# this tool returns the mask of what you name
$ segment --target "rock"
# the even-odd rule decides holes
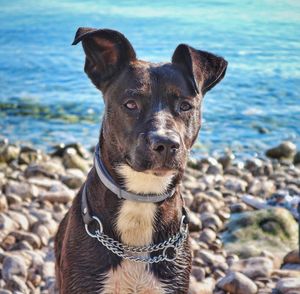
[[[29,229],[29,222],[26,216],[20,212],[11,210],[7,212],[7,213],[11,219],[12,219],[18,224],[20,229],[27,230]]]
[[[28,164],[36,162],[41,161],[43,157],[41,151],[39,150],[37,150],[28,146],[23,146],[21,149],[19,156],[19,164],[24,164],[28,165]]]
[[[13,278],[13,276],[17,275],[25,279],[26,279],[27,275],[27,268],[22,258],[18,256],[6,256],[3,261],[2,275],[4,280],[7,282]]]
[[[246,181],[240,179],[232,176],[226,175],[225,178],[224,187],[227,189],[232,191],[236,193],[241,192],[245,192],[248,185]]]
[[[300,256],[299,249],[295,249],[295,250],[289,252],[284,258],[283,262],[286,263],[291,263],[300,264]]]
[[[248,277],[248,278],[253,279],[264,277],[269,277],[271,274],[273,270],[273,261],[266,257],[251,257],[247,259],[242,259],[232,264],[233,265],[229,268],[233,271],[237,271],[242,273]]]
[[[0,212],[7,210],[8,206],[7,200],[6,196],[1,193],[1,190],[0,192]]]
[[[16,238],[17,241],[23,241],[23,240],[28,242],[34,249],[40,248],[41,244],[40,240],[38,236],[34,234],[29,232],[19,231],[15,231],[11,233],[12,236]]]
[[[1,245],[1,247],[5,250],[9,251],[12,248],[16,241],[16,238],[10,235],[8,235],[2,240]]]
[[[293,277],[298,277],[300,280],[300,271],[279,269],[274,269],[272,273],[272,276],[276,276],[280,278]]]
[[[288,263],[284,264],[281,268],[287,270],[291,270],[300,271],[300,264]]]
[[[190,232],[199,232],[201,230],[202,226],[200,218],[193,212],[191,210],[189,213],[189,220],[190,220],[189,224],[189,228]]]
[[[255,283],[243,274],[236,272],[231,272],[228,274],[217,283],[217,287],[218,287],[230,293],[237,294],[256,294],[258,290],[258,289]]]
[[[49,230],[48,231],[47,227],[40,223],[37,223],[33,226],[32,231],[32,232],[38,236],[39,236],[39,240],[40,239],[43,246],[47,246],[50,237]]]
[[[231,213],[238,213],[243,212],[247,210],[247,205],[245,203],[241,202],[239,203],[234,203],[230,205],[230,209]]]
[[[189,291],[188,293],[191,294],[200,294],[198,293],[205,294],[210,294],[212,293],[215,286],[215,280],[211,278],[207,278],[201,282],[197,282],[193,277],[191,277]]]
[[[271,157],[269,158],[279,159],[290,158],[294,156],[296,152],[296,145],[293,143],[289,141],[284,141],[279,145],[266,151],[266,156]]]
[[[12,194],[8,194],[7,196],[6,194],[6,198],[9,206],[10,206],[22,203],[22,201],[21,197],[17,196],[19,195]]]
[[[293,163],[296,165],[300,164],[300,151],[299,151],[295,154],[294,158]]]
[[[262,179],[255,178],[249,185],[248,189],[248,193],[252,195],[256,195],[260,197],[265,198],[269,196],[276,191],[276,187],[274,181],[265,179],[262,178]]]
[[[208,244],[213,242],[216,238],[216,234],[213,230],[208,228],[203,228],[205,229],[201,232],[199,240],[203,242],[208,243]]]
[[[4,213],[0,213],[0,230],[12,231],[18,228],[18,224],[6,215]]]
[[[0,162],[2,162],[9,163],[18,158],[20,150],[20,148],[14,145],[8,145],[2,148],[0,146]]]
[[[230,151],[226,152],[225,154],[218,158],[218,161],[222,166],[224,170],[230,167],[228,166],[231,166],[232,162],[235,158],[235,155]]]
[[[48,162],[33,163],[28,166],[24,173],[25,177],[29,178],[31,177],[35,177],[39,176],[52,178],[54,179],[58,177],[58,175],[63,175],[65,172],[63,166],[59,163],[55,161],[46,161]]]
[[[223,173],[223,168],[221,164],[216,163],[212,165],[212,164],[209,165],[206,171],[206,174],[218,175]]]
[[[78,155],[85,159],[86,159],[90,158],[90,154],[82,145],[78,143],[73,143],[65,145],[64,143],[54,146],[55,151],[50,155],[53,156],[63,157],[66,150],[69,149],[74,149]]]
[[[13,291],[13,293],[20,294],[20,293],[24,294],[28,294],[30,293],[29,290],[26,285],[25,281],[17,276],[13,276],[7,283],[7,287],[8,289]]]
[[[33,186],[25,182],[20,182],[9,180],[5,186],[5,194],[7,195],[12,194],[17,195],[23,199],[35,197],[37,196],[38,190]]]
[[[263,209],[256,211],[245,212],[231,215],[231,218],[227,225],[227,230],[221,235],[226,250],[239,255],[248,253],[247,245],[251,244],[255,248],[258,256],[262,250],[267,250],[274,254],[280,254],[287,252],[293,248],[297,247],[298,235],[298,225],[291,213],[283,208],[273,208],[268,210]]]
[[[207,228],[211,228],[212,230],[217,231],[221,229],[223,224],[219,217],[215,214],[209,213],[204,213],[202,214],[201,215],[201,219],[203,227]]]
[[[11,291],[4,289],[0,288],[0,294],[13,294]]]
[[[199,266],[192,266],[192,270],[191,274],[195,277],[197,281],[203,281],[205,278],[205,272],[203,268]]]
[[[284,278],[280,280],[279,280],[276,285],[276,290],[278,290],[281,294],[296,293],[298,292],[292,292],[295,291],[300,291],[300,279],[298,278]]]
[[[67,171],[67,175],[61,177],[62,182],[67,186],[72,189],[76,189],[81,187],[81,186],[85,181],[86,176],[85,175],[80,169],[68,169]]]
[[[189,190],[188,190],[184,192],[183,195],[184,202],[185,206],[188,206],[186,207],[190,208],[193,202],[194,198],[192,194]]]
[[[39,196],[39,197],[41,200],[42,201],[48,201],[52,203],[67,203],[73,200],[74,196],[75,196],[73,191],[56,191],[52,192],[48,191],[50,192],[42,192]]]
[[[253,174],[255,175],[259,175],[260,174],[260,170],[263,166],[263,161],[260,159],[256,158],[252,158],[247,160],[246,159],[245,168],[248,170]]]
[[[67,148],[64,153],[63,158],[63,163],[66,168],[75,168],[79,169],[85,173],[87,173],[89,169],[89,166],[86,160],[79,156],[74,148]]]

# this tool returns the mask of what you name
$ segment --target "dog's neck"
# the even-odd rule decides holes
[[[157,176],[151,173],[143,172],[138,172],[133,169],[127,164],[118,164],[114,166],[114,161],[117,158],[113,158],[118,153],[113,150],[112,151],[110,143],[101,138],[101,146],[100,150],[103,162],[107,170],[116,182],[125,189],[133,193],[142,194],[162,194],[167,191],[170,185],[174,185],[176,181],[175,175],[171,173],[164,176]],[[140,246],[149,245],[152,241],[158,205],[154,203],[147,203],[125,200],[120,206],[115,223],[115,227],[123,243],[134,246]]]

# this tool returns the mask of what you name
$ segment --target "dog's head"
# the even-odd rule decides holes
[[[135,51],[129,41],[119,32],[107,29],[78,28],[73,45],[81,41],[86,55],[85,66],[85,72],[97,88],[102,91],[105,104],[105,111],[103,123],[103,135],[106,143],[110,145],[111,159],[114,165],[128,166],[135,171],[151,173],[156,175],[175,174],[179,173],[184,169],[189,151],[197,137],[201,124],[201,104],[204,94],[212,88],[224,77],[227,65],[224,59],[207,52],[201,51],[184,44],[178,46],[172,56],[172,62],[158,64],[137,60]]]

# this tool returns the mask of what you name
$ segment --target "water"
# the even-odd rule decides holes
[[[300,105],[299,101],[300,69],[300,1],[233,1],[171,1],[73,1],[59,0],[45,1],[22,0],[8,1],[0,0],[0,135],[8,137],[12,142],[30,143],[46,148],[59,142],[71,142],[78,141],[87,146],[96,144],[103,105],[101,95],[91,84],[83,71],[84,57],[81,46],[70,46],[76,30],[80,26],[115,29],[124,33],[134,46],[139,58],[151,61],[169,61],[178,43],[187,43],[197,48],[213,52],[225,57],[229,62],[226,78],[205,96],[203,127],[195,150],[199,150],[203,153],[223,150],[228,147],[241,154],[262,153],[267,147],[275,145],[283,140],[291,140],[300,146]],[[267,132],[261,133],[261,127]]]

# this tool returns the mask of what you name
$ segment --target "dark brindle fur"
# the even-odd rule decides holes
[[[197,137],[201,124],[201,104],[204,94],[219,82],[225,75],[227,62],[222,58],[206,52],[197,50],[187,45],[182,44],[177,47],[173,55],[171,63],[154,64],[136,59],[135,52],[128,40],[121,33],[111,30],[98,30],[87,28],[80,28],[77,32],[74,45],[81,41],[86,55],[85,71],[95,86],[102,91],[105,104],[105,111],[100,138],[103,162],[112,176],[119,185],[126,189],[124,181],[117,171],[119,164],[125,164],[139,172],[150,172],[158,176],[163,176],[169,172],[175,174],[170,185],[177,188],[174,196],[157,204],[152,243],[162,242],[178,232],[183,202],[180,193],[179,184],[181,180],[189,151]],[[119,267],[122,263],[122,259],[111,253],[97,241],[86,234],[81,213],[81,189],[74,201],[72,206],[60,225],[55,241],[57,285],[61,293],[101,293],[106,282],[108,272]],[[120,208],[125,200],[120,200],[102,184],[93,167],[87,178],[87,194],[88,202],[93,214],[98,216],[103,223],[105,234],[122,242],[121,236],[114,225]],[[191,263],[191,252],[187,241],[175,262],[163,262],[149,266],[149,270],[164,287],[164,293],[187,293]]]

